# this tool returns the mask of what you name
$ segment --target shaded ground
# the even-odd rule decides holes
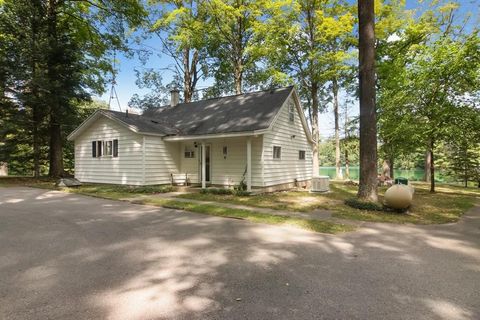
[[[409,209],[408,214],[398,214],[379,211],[360,210],[346,205],[345,200],[356,197],[358,186],[337,182],[330,182],[330,193],[314,193],[295,191],[268,193],[250,196],[222,195],[214,194],[192,193],[180,195],[181,198],[205,201],[211,201],[288,211],[304,212],[308,214],[317,209],[330,211],[333,217],[347,219],[363,221],[401,223],[428,224],[434,224],[456,222],[464,212],[473,207],[480,199],[480,188],[466,188],[449,185],[439,185],[435,194],[430,193],[428,184],[419,182],[414,183],[415,191],[412,205]],[[383,202],[383,195],[387,188],[382,186],[379,190],[379,201]]]
[[[368,224],[358,231],[337,236],[323,235],[291,228],[271,226],[153,207],[136,205],[52,191],[24,188],[0,189],[0,313],[4,319],[81,319],[94,318],[117,319],[427,319],[480,319],[480,210],[471,211],[458,224],[435,226],[409,226]]]

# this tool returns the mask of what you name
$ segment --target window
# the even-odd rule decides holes
[[[195,153],[192,147],[190,146],[185,146],[184,157],[187,158],[193,158],[195,157]]]
[[[281,159],[281,147],[279,146],[274,146],[273,149],[273,159]]]
[[[299,153],[299,160],[305,160],[305,152],[304,150],[300,150]]]
[[[107,156],[112,156],[113,154],[113,141],[111,140],[107,141],[104,141],[104,155]]]
[[[293,123],[295,118],[295,106],[293,102],[290,102],[288,106],[289,117],[289,121]]]
[[[113,139],[115,140],[101,141],[103,140],[92,141],[92,158],[96,158],[104,156],[109,156],[118,157],[118,139]]]

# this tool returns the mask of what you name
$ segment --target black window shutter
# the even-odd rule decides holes
[[[102,141],[97,141],[98,149],[98,155],[96,156],[101,157],[103,153],[102,146],[103,145]]]
[[[113,157],[118,157],[118,139],[114,139],[113,142]]]
[[[96,145],[96,141],[92,141],[92,157],[94,157],[95,159],[96,155],[96,150],[97,152]]]

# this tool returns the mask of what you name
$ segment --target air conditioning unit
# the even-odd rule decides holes
[[[329,176],[315,176],[317,177],[312,177],[311,192],[328,192],[329,190]]]

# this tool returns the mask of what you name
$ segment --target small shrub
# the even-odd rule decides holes
[[[201,188],[200,193],[205,194],[226,195],[230,195],[234,194],[234,191],[230,189],[222,188],[210,188],[206,189],[202,189]]]
[[[345,200],[345,204],[351,207],[361,210],[380,211],[384,211],[384,209],[383,205],[379,204],[379,203],[362,201],[355,198],[350,198]]]
[[[247,187],[247,185],[244,179],[244,177],[237,186],[234,186],[234,190],[239,191],[246,191]]]
[[[242,196],[240,197],[246,196],[250,196],[250,192],[243,190],[236,190],[234,194],[237,196]]]
[[[147,186],[131,187],[128,192],[135,193],[151,194],[160,193],[166,193],[174,191],[175,188],[167,185],[168,186]]]

